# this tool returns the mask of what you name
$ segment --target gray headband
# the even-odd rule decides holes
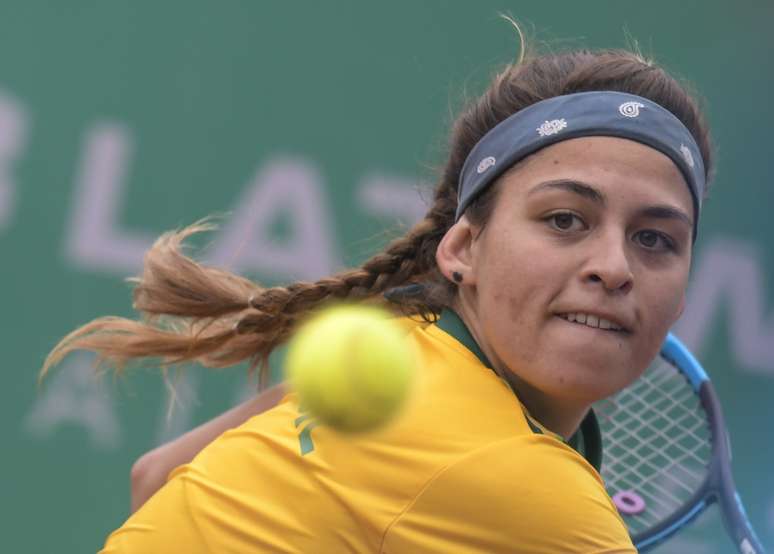
[[[463,165],[458,188],[458,204],[455,220],[459,219],[472,200],[515,163],[546,146],[569,139],[590,136],[608,136],[629,139],[649,146],[668,156],[683,174],[693,199],[695,216],[694,239],[705,188],[705,175],[702,155],[690,132],[672,113],[652,101],[635,95],[611,91],[595,91],[578,93],[551,98],[532,105],[517,112],[495,126],[475,145]]]

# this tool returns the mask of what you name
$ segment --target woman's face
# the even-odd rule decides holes
[[[592,402],[620,390],[638,377],[656,355],[667,332],[682,312],[691,259],[693,210],[691,196],[680,172],[669,158],[654,149],[629,140],[609,137],[586,137],[562,142],[538,151],[502,177],[492,216],[480,230],[472,228],[465,282],[479,337],[492,361],[546,395]]]

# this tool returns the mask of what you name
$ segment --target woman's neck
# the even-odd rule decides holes
[[[559,398],[546,394],[523,379],[503,362],[485,339],[481,330],[478,320],[473,312],[462,301],[452,308],[462,320],[483,353],[492,365],[492,369],[504,380],[508,383],[521,403],[525,406],[531,417],[547,429],[561,436],[566,440],[574,434],[587,413],[590,406],[589,402],[568,396]]]
[[[589,409],[588,403],[575,403],[568,399],[559,400],[548,396],[521,379],[514,373],[506,369],[505,378],[518,398],[532,417],[549,430],[561,436],[567,441],[575,433]]]

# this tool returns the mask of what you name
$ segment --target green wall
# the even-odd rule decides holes
[[[717,383],[731,429],[738,486],[762,538],[774,546],[774,450],[769,446],[774,418],[774,323],[770,290],[774,282],[771,206],[774,201],[771,130],[774,126],[773,5],[769,0],[653,2],[312,2],[205,1],[171,2],[6,0],[0,10],[0,233],[2,310],[2,437],[0,512],[5,552],[94,552],[127,515],[129,468],[142,452],[234,404],[250,390],[241,370],[209,372],[194,368],[179,384],[184,401],[167,420],[166,391],[154,368],[140,369],[124,380],[90,378],[88,356],[73,355],[37,390],[36,373],[52,344],[75,326],[101,314],[131,315],[129,288],[122,279],[139,271],[142,253],[158,234],[214,213],[229,213],[220,230],[199,243],[208,258],[267,283],[319,276],[362,259],[422,212],[419,194],[433,178],[432,167],[440,163],[452,107],[458,106],[463,91],[480,92],[491,73],[518,52],[513,30],[496,16],[505,11],[534,26],[541,38],[556,46],[622,47],[636,38],[642,49],[693,83],[704,95],[718,146],[719,172],[702,224],[688,309],[676,331],[698,350]],[[659,551],[718,553],[731,550],[712,509],[688,532]]]

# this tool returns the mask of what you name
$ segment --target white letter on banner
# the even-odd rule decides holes
[[[412,226],[423,218],[428,209],[428,204],[419,191],[428,190],[428,195],[433,193],[417,181],[377,174],[372,174],[364,177],[358,188],[358,201],[367,213],[396,220],[408,226]]]
[[[87,134],[83,156],[76,181],[73,210],[70,219],[66,245],[66,251],[69,257],[82,267],[95,270],[105,270],[122,274],[136,271],[141,267],[144,254],[152,245],[154,239],[147,234],[129,233],[119,228],[118,222],[127,169],[127,161],[131,148],[129,133],[121,124],[101,123],[94,126]]]
[[[700,352],[705,339],[712,330],[713,317],[722,303],[725,304],[729,320],[730,347],[737,363],[746,369],[774,376],[774,320],[764,314],[766,296],[765,283],[758,253],[753,243],[737,240],[720,238],[712,240],[702,251],[700,260],[695,269],[688,295],[687,310],[677,325],[675,332],[692,351]]]
[[[239,201],[237,207],[224,226],[211,253],[207,257],[208,262],[221,266],[226,266],[236,272],[255,271],[281,279],[315,279],[330,274],[337,264],[324,189],[318,171],[305,161],[294,158],[281,158],[273,160],[258,173]],[[291,228],[291,237],[280,240],[271,236],[271,225],[282,215],[288,215]]]
[[[113,409],[111,396],[99,383],[93,369],[93,354],[77,353],[72,355],[45,381],[42,394],[36,401],[24,422],[24,428],[30,435],[40,438],[48,437],[58,427],[69,424],[79,426],[87,430],[95,447],[104,450],[116,449],[121,441],[121,430]]]
[[[26,143],[28,127],[28,118],[26,113],[19,103],[7,94],[0,92],[0,230],[7,228],[12,219],[16,202],[16,184],[13,179],[11,169],[13,163]]]

